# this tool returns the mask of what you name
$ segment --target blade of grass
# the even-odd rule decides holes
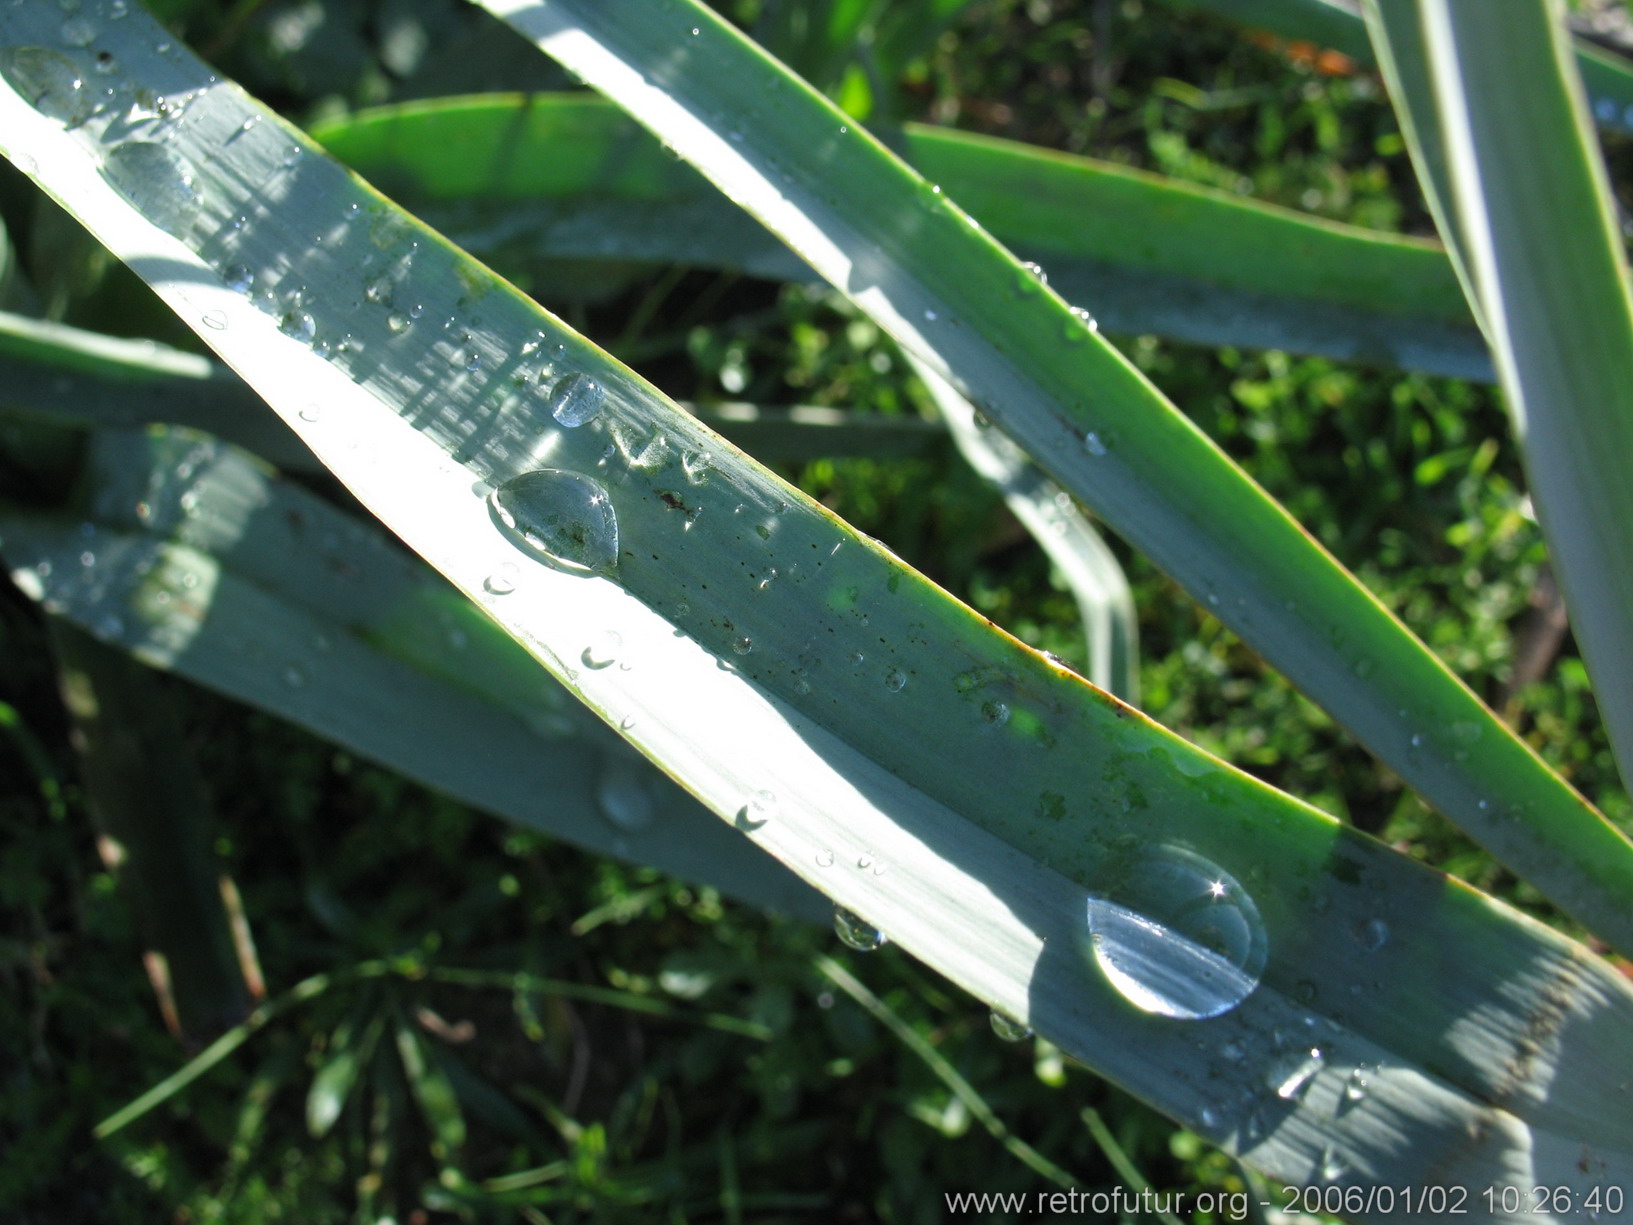
[[[1633,419],[1625,410],[1627,390],[1633,383],[1633,312],[1625,251],[1612,197],[1556,7],[1539,0],[1516,0],[1475,17],[1459,6],[1431,0],[1378,0],[1374,23],[1393,74],[1408,83],[1397,95],[1410,117],[1419,163],[1443,161],[1458,245],[1470,270],[1471,290],[1491,334],[1499,374],[1521,447],[1534,501],[1623,778],[1633,777],[1633,639],[1627,612],[1633,605],[1633,488],[1625,478],[1633,457]]]
[[[103,43],[133,79],[188,93],[185,121],[166,133],[167,156],[106,152],[107,123],[65,128],[0,89],[0,139],[242,372],[359,496],[601,714],[720,814],[840,904],[886,925],[895,941],[986,1001],[1277,1176],[1300,1181],[1340,1154],[1352,1180],[1490,1182],[1520,1166],[1576,1187],[1583,1135],[1593,1128],[1595,1171],[1633,1177],[1633,1144],[1617,1094],[1633,991],[1587,951],[1215,761],[1019,645],[703,429],[659,394],[330,163],[306,154],[301,139],[181,53],[132,10]],[[1233,1008],[1196,1028],[1135,1007],[1084,954],[1086,886],[1120,891],[1108,868],[1123,848],[1177,843],[1251,885],[1269,952],[1262,981]],[[621,529],[615,577],[535,562],[496,521],[488,490],[547,461],[595,478]],[[601,420],[573,431],[550,423],[568,375],[592,379],[605,396]],[[609,626],[620,633],[630,670],[573,665]],[[1279,1066],[1314,1029],[1325,1053],[1288,1094]],[[1354,1069],[1385,1063],[1354,1110],[1334,1110]],[[48,14],[0,9],[0,30],[54,34]],[[395,299],[423,308],[424,329],[392,327]],[[228,282],[240,260],[254,264],[255,300]],[[988,721],[979,708],[996,698],[1010,718]],[[802,693],[798,667],[823,669]]]
[[[696,0],[658,7],[641,0],[482,0],[483,4],[625,109],[715,182],[1019,443],[1048,474],[1170,574],[1449,817],[1563,908],[1617,948],[1633,951],[1633,844],[1545,764],[1376,599],[1094,331],[947,198]]]
[[[1375,63],[1374,41],[1368,38],[1361,12],[1366,0],[1169,0],[1181,7],[1211,11],[1233,22],[1274,32],[1290,39],[1310,40],[1342,52],[1365,66]],[[1633,131],[1633,68],[1625,59],[1581,39],[1567,40],[1564,55],[1573,57],[1592,104],[1593,119],[1608,130]]]
[[[625,856],[710,885],[762,907],[816,918],[826,913],[821,900],[710,817],[569,700],[520,647],[433,574],[390,548],[384,536],[222,445],[186,435],[124,435],[104,430],[93,447],[89,481],[100,493],[88,519],[78,524],[47,516],[0,515],[6,557],[20,586],[50,610],[144,660],[293,721],[460,799],[599,853]],[[493,761],[529,761],[528,770],[495,770]],[[98,560],[93,570],[80,563],[87,550]]]
[[[1492,378],[1489,360],[1443,252],[1428,243],[1340,225],[1115,165],[996,139],[911,124],[883,138],[1007,246],[1046,267],[1054,287],[1067,299],[1088,306],[1109,332],[1152,332],[1194,342],[1285,348],[1482,379]],[[778,279],[808,279],[811,271],[765,232],[742,225],[739,211],[602,99],[575,94],[447,99],[380,108],[319,124],[313,135],[335,154],[471,250],[496,261],[522,280],[537,260],[554,256],[685,261]]]

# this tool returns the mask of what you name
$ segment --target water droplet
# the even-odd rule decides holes
[[[1319,1072],[1324,1064],[1324,1054],[1319,1048],[1312,1047],[1287,1052],[1279,1056],[1268,1065],[1266,1083],[1280,1099],[1292,1101],[1300,1099],[1310,1083]]]
[[[1390,933],[1388,924],[1380,918],[1372,918],[1356,926],[1352,932],[1357,943],[1364,951],[1372,952],[1382,948],[1387,943]]]
[[[1333,1146],[1329,1144],[1324,1148],[1320,1161],[1319,1173],[1321,1181],[1330,1183],[1338,1181],[1348,1172],[1348,1167],[1336,1151]]]
[[[190,162],[170,149],[153,142],[133,141],[118,146],[109,152],[101,168],[104,178],[153,223],[176,237],[185,238],[202,208],[202,196],[196,185],[194,169]]]
[[[228,318],[225,313],[219,310],[210,310],[200,318],[203,325],[213,330],[221,331],[227,329],[229,325]]]
[[[1079,306],[1070,307],[1070,313],[1079,320],[1092,331],[1099,332],[1099,323],[1088,310]]]
[[[696,486],[707,481],[712,470],[712,454],[706,451],[692,451],[682,455],[682,467],[688,481]]]
[[[888,692],[899,692],[904,688],[907,682],[907,676],[899,669],[893,668],[884,675],[884,686]]]
[[[405,332],[413,325],[409,317],[398,311],[391,311],[387,317],[387,327],[395,334],[401,334]]]
[[[38,46],[24,46],[0,51],[0,73],[11,87],[41,113],[70,127],[83,123],[95,111],[95,102],[75,65],[60,53]]]
[[[926,309],[924,312],[924,317],[926,321],[933,322],[937,320],[938,316],[937,312],[931,309]]]
[[[596,636],[594,640],[584,648],[581,658],[586,667],[598,670],[606,668],[615,662],[623,646],[621,635],[612,630],[605,630]]]
[[[752,831],[763,827],[778,813],[778,801],[775,794],[767,790],[759,790],[750,795],[737,815],[736,824],[741,829]]]
[[[578,473],[543,468],[507,480],[489,496],[490,506],[515,543],[561,569],[608,573],[615,571],[618,563],[618,527],[616,515],[605,489],[597,482]]]
[[[831,867],[835,861],[835,857],[834,852],[830,849],[824,849],[817,852],[814,857],[817,866],[824,868]]]
[[[575,372],[558,379],[550,390],[548,404],[552,417],[565,428],[576,428],[594,419],[603,410],[605,397],[601,386],[582,373]]]
[[[642,781],[632,773],[627,759],[619,758],[608,762],[598,781],[596,793],[597,804],[603,816],[610,822],[621,829],[635,831],[648,827],[653,821],[656,814],[655,802]]]
[[[65,19],[60,28],[61,39],[69,46],[78,47],[88,46],[96,37],[95,26],[81,14]]]
[[[1365,1099],[1370,1087],[1368,1070],[1365,1065],[1357,1065],[1351,1072],[1344,1088],[1344,1097],[1346,1101],[1354,1103]]]
[[[1100,457],[1107,454],[1107,447],[1096,431],[1089,431],[1084,438],[1084,446],[1086,451],[1093,456]]]
[[[981,713],[986,722],[996,725],[1002,725],[1008,722],[1010,715],[1009,707],[1004,703],[997,701],[985,701],[981,707]]]
[[[1216,865],[1192,852],[1173,846],[1134,849],[1114,857],[1102,872],[1102,880],[1087,901],[1088,930],[1094,955],[1105,976],[1129,1001],[1145,1011],[1180,1019],[1200,1019],[1219,1015],[1238,1005],[1257,985],[1268,954],[1267,938],[1255,904],[1238,882]]]
[[[1031,1028],[1020,1021],[994,1008],[988,1016],[992,1030],[1003,1042],[1019,1042],[1031,1036],[1033,1032]]]
[[[731,640],[731,650],[740,657],[751,653],[753,649],[752,639],[746,636],[740,636]]]
[[[383,274],[370,282],[365,286],[364,295],[368,302],[389,307],[392,305],[392,281],[389,274]]]
[[[517,569],[514,563],[507,562],[484,579],[483,586],[490,594],[503,595],[515,592]]]
[[[1048,279],[1046,272],[1039,264],[1029,261],[1025,261],[1022,266],[1039,284],[1047,285]]]
[[[311,345],[316,335],[316,322],[308,312],[293,310],[284,313],[279,322],[280,331],[306,345]]]
[[[635,726],[637,721],[634,716],[626,716],[620,720],[619,725],[620,729],[626,731],[630,730]]]
[[[874,951],[888,942],[888,938],[878,929],[854,913],[837,905],[834,911],[834,929],[840,940],[850,948],[864,952]]]
[[[321,418],[323,409],[319,403],[310,402],[300,408],[297,415],[302,420],[309,422],[315,422]]]
[[[308,680],[303,668],[296,664],[289,664],[282,670],[282,678],[286,686],[293,688],[303,688]]]
[[[227,287],[234,292],[248,294],[253,288],[255,280],[254,273],[244,265],[231,265],[223,271],[223,279]]]

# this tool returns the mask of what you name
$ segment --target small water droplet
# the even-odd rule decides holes
[[[1046,272],[1039,264],[1029,261],[1025,261],[1022,266],[1039,284],[1047,285],[1048,279]]]
[[[163,145],[146,141],[131,141],[116,147],[108,153],[101,168],[104,178],[153,223],[176,237],[186,238],[202,207],[202,196],[196,184],[194,167],[186,159]]]
[[[982,703],[981,713],[984,720],[990,724],[1002,725],[1008,722],[1010,715],[1010,709],[1004,702],[990,700]]]
[[[1087,901],[1088,931],[1094,956],[1112,986],[1143,1011],[1181,1019],[1216,1017],[1236,1006],[1256,988],[1268,955],[1267,938],[1255,904],[1235,878],[1201,856],[1177,846],[1136,847],[1111,858]]]
[[[899,692],[904,688],[907,682],[907,675],[898,669],[892,668],[884,676],[884,686],[888,692]]]
[[[222,331],[227,329],[229,325],[228,318],[225,313],[219,310],[209,310],[200,318],[203,325],[213,330]]]
[[[989,1015],[989,1021],[992,1029],[999,1039],[1005,1042],[1019,1042],[1031,1036],[1033,1032],[1031,1028],[1020,1021],[994,1008]]]
[[[1107,447],[1096,431],[1089,431],[1084,438],[1084,446],[1086,451],[1093,456],[1101,457],[1107,454]]]
[[[286,686],[292,688],[303,688],[307,682],[307,677],[304,669],[296,664],[289,664],[282,670],[282,678]]]
[[[76,15],[65,20],[60,27],[60,36],[67,45],[74,47],[86,47],[96,38],[96,27],[82,15]]]
[[[605,630],[600,633],[583,650],[581,658],[586,667],[598,670],[608,667],[614,663],[623,647],[622,637],[615,630]]]
[[[752,652],[753,648],[752,639],[746,636],[740,636],[732,639],[730,644],[733,652],[740,656],[744,656]]]
[[[246,266],[239,264],[227,267],[223,273],[223,279],[227,287],[234,292],[246,294],[252,290],[255,282],[254,273]]]
[[[817,866],[824,868],[831,867],[835,861],[835,857],[834,853],[830,848],[817,851],[814,857]]]
[[[834,929],[840,940],[850,948],[864,952],[874,951],[889,941],[881,931],[853,912],[836,905],[834,912]]]
[[[483,586],[490,594],[505,595],[514,592],[516,584],[517,568],[514,564],[507,562],[484,579]]]
[[[299,310],[285,312],[279,322],[279,330],[303,344],[312,345],[316,335],[316,324],[311,314]]]
[[[321,404],[310,402],[300,408],[297,415],[302,420],[309,422],[315,422],[321,418],[323,411]]]
[[[924,312],[924,317],[926,321],[933,322],[937,320],[939,316],[933,309],[926,309]]]
[[[507,480],[490,495],[489,504],[512,541],[545,561],[567,570],[612,573],[617,569],[619,536],[616,514],[605,489],[595,480],[574,472],[543,468]]]
[[[11,87],[41,113],[70,127],[83,123],[96,109],[95,99],[85,88],[81,74],[72,62],[58,52],[35,46],[8,48],[0,54],[0,73]]]
[[[1266,1083],[1282,1100],[1298,1101],[1324,1065],[1324,1054],[1319,1048],[1311,1047],[1287,1052],[1272,1060],[1268,1067]]]
[[[1099,323],[1088,310],[1079,306],[1070,307],[1070,313],[1092,331],[1099,332]]]
[[[412,325],[411,319],[400,311],[391,311],[387,317],[387,325],[390,331],[396,334],[401,334],[407,331]]]
[[[1382,948],[1388,941],[1390,934],[1389,926],[1383,919],[1375,917],[1357,925],[1352,931],[1357,944],[1365,951],[1373,952]]]
[[[758,790],[751,794],[737,815],[736,824],[741,829],[753,831],[763,827],[778,813],[778,801],[775,794],[767,790]]]
[[[393,306],[392,295],[393,282],[389,274],[383,274],[368,283],[365,287],[364,294],[366,300],[371,303],[388,307]]]
[[[619,723],[620,729],[626,731],[630,730],[635,726],[637,721],[634,716],[625,716]]]
[[[1370,1079],[1368,1071],[1365,1065],[1357,1065],[1351,1072],[1344,1088],[1344,1097],[1346,1101],[1354,1103],[1359,1102],[1366,1097],[1370,1087]]]
[[[635,831],[643,829],[652,824],[656,814],[656,806],[653,798],[642,781],[629,768],[630,764],[626,758],[620,757],[608,760],[599,778],[596,791],[597,804],[603,816],[611,823],[621,829]]]
[[[712,470],[712,453],[705,451],[693,451],[682,454],[682,467],[687,479],[691,484],[700,485],[707,481]]]
[[[597,417],[604,407],[605,395],[600,385],[581,372],[573,372],[556,381],[549,392],[548,405],[552,416],[562,427],[575,428],[585,424]]]

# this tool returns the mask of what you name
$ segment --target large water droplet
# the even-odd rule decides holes
[[[550,391],[549,406],[553,418],[564,427],[575,428],[592,420],[601,413],[604,403],[604,393],[601,386],[584,374],[575,372],[567,375],[556,382]]]
[[[58,52],[36,46],[8,48],[0,54],[0,73],[11,87],[41,113],[70,127],[83,123],[95,111],[95,100],[85,88],[83,78],[74,64]]]
[[[1033,1032],[1031,1028],[1020,1021],[995,1009],[990,1012],[990,1024],[993,1031],[1004,1042],[1019,1042],[1030,1036]]]
[[[174,236],[185,238],[202,209],[203,198],[195,182],[195,171],[190,162],[165,146],[153,142],[133,141],[118,146],[108,153],[102,167],[103,177],[153,223]]]
[[[834,923],[835,931],[841,941],[852,949],[865,952],[873,951],[888,942],[888,938],[878,929],[854,913],[837,905],[834,912]]]
[[[606,491],[597,481],[577,473],[543,468],[508,480],[490,495],[490,506],[514,542],[547,562],[567,570],[612,573],[618,565],[618,527],[616,515]]]
[[[1109,981],[1131,1002],[1145,1011],[1179,1019],[1201,1019],[1219,1015],[1236,1006],[1256,988],[1269,951],[1263,925],[1254,903],[1236,879],[1201,856],[1176,846],[1137,849],[1113,858],[1087,903],[1088,931],[1094,956]]]

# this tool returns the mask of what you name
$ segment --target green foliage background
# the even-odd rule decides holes
[[[160,1110],[105,1143],[88,1139],[92,1124],[174,1069],[183,1055],[158,1021],[126,902],[96,855],[44,633],[33,605],[7,586],[0,598],[0,1211],[16,1221],[491,1219],[939,1221],[944,1191],[1049,1188],[980,1126],[932,1070],[815,965],[832,934],[724,904],[713,893],[585,855],[455,805],[267,717],[166,680],[214,799],[216,848],[240,888],[271,989],[382,957],[400,973],[335,983]],[[1202,351],[1143,336],[1118,339],[1140,367],[1623,829],[1631,819],[1569,637],[1537,681],[1512,689],[1516,645],[1534,616],[1545,555],[1492,389],[1269,352]],[[1090,154],[1366,226],[1430,233],[1397,127],[1377,80],[1153,0],[980,0],[880,98],[843,65],[832,76],[843,100],[894,119],[921,118]],[[888,340],[830,291],[661,268],[596,292],[579,270],[525,288],[673,395],[917,414],[927,401]],[[1416,799],[1159,572],[1122,550],[1141,611],[1143,704],[1153,717],[1266,780],[1556,922],[1552,912]],[[548,63],[483,14],[449,0],[166,0],[153,6],[226,73],[302,122],[379,101],[568,84]],[[1242,1175],[1230,1161],[1037,1042],[1000,1044],[982,1008],[889,948],[846,964],[979,1090],[1010,1131],[1092,1188],[1121,1180],[1079,1113],[1092,1106],[1151,1186],[1164,1190],[1237,1189]],[[1082,664],[1074,605],[1034,546],[947,443],[918,460],[816,460],[789,476],[1027,642]],[[46,315],[96,329],[195,345],[134,280],[8,170],[0,170],[0,207]],[[437,967],[529,972],[677,1002],[684,1016],[669,1019],[537,993],[439,982]],[[370,1031],[372,1053],[335,1129],[314,1140],[305,1121],[312,1080]],[[452,1110],[441,1086],[460,1099],[463,1185],[439,1184]],[[767,1036],[752,1040],[697,1024],[706,1012],[751,1019]],[[748,28],[779,15],[774,0],[723,5]],[[7,497],[37,498],[0,451]],[[403,1058],[392,1035],[399,1025],[426,1063]],[[1611,137],[1613,173],[1628,150]]]

